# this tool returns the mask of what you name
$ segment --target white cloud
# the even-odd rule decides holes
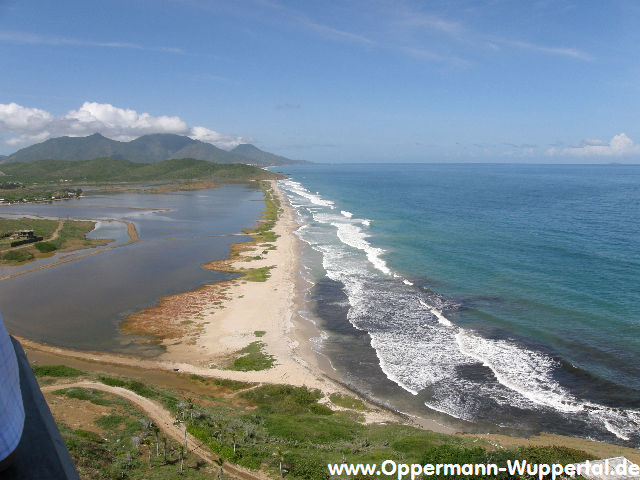
[[[244,138],[222,134],[201,126],[196,126],[191,128],[188,136],[193,139],[212,144],[218,147],[226,149],[230,149],[242,143],[251,143],[253,140],[249,138]]]
[[[180,48],[167,46],[159,46],[161,47],[143,45],[135,43],[118,41],[94,41],[69,37],[51,36],[45,36],[27,32],[17,32],[0,32],[0,41],[16,44],[25,45],[43,45],[56,47],[73,46],[137,50],[144,51],[167,53],[182,55],[191,55]]]
[[[501,43],[498,39],[498,42],[506,45],[529,50],[545,54],[569,57],[576,59],[587,61],[592,60],[592,57],[588,54],[578,49],[569,47],[561,47],[541,45],[528,42],[508,40],[503,40]]]
[[[51,121],[52,117],[48,112],[37,108],[24,107],[15,103],[8,104],[0,104],[0,129],[9,131],[20,130],[37,130],[41,129]]]
[[[600,140],[588,139],[584,140],[578,145],[567,147],[553,147],[547,150],[547,155],[556,156],[576,156],[580,157],[597,156],[621,156],[636,155],[640,154],[640,144],[636,143],[624,133],[622,133],[613,137],[609,143]]]
[[[43,141],[49,138],[61,136],[86,136],[97,132],[109,138],[120,141],[128,141],[146,134],[159,133],[170,133],[183,135],[224,148],[231,148],[241,143],[247,143],[247,139],[233,135],[223,134],[201,126],[190,126],[178,116],[154,116],[148,113],[139,113],[132,109],[124,109],[112,105],[86,101],[79,109],[70,111],[63,115],[55,116],[41,109],[26,107],[13,103],[0,105],[0,134],[13,135],[4,142],[12,146],[24,146]]]

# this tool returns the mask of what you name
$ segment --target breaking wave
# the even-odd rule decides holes
[[[494,408],[508,412],[534,411],[550,413],[598,429],[604,429],[622,440],[632,440],[640,427],[640,410],[618,409],[579,400],[556,379],[556,374],[562,367],[558,361],[546,353],[528,348],[513,339],[488,338],[473,330],[459,327],[447,317],[447,311],[456,311],[456,305],[440,295],[424,290],[391,270],[384,258],[386,251],[370,244],[370,234],[361,227],[370,225],[370,220],[360,219],[353,213],[342,210],[334,213],[335,203],[309,191],[296,181],[283,179],[280,184],[305,223],[297,234],[314,249],[322,254],[322,264],[328,278],[342,284],[349,303],[347,319],[355,328],[368,332],[382,371],[387,377],[407,391],[415,395],[428,389],[429,394],[424,404],[434,410],[468,421],[492,421]]]

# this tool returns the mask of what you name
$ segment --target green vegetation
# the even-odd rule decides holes
[[[105,393],[99,390],[84,388],[79,388],[75,387],[73,388],[62,389],[52,392],[56,395],[64,395],[69,398],[88,401],[96,405],[105,406],[120,404],[125,404],[127,403],[117,397],[109,396],[105,395]]]
[[[266,333],[266,331],[256,330],[258,331],[254,331],[254,335],[257,337],[263,337]]]
[[[110,240],[96,239],[87,239],[86,235],[94,229],[95,223],[91,221],[64,221],[61,228],[52,239],[60,222],[55,220],[31,219],[27,218],[15,219],[3,219],[0,222],[0,263],[13,263],[29,261],[36,257],[46,255],[59,250],[71,250],[102,245],[110,242]],[[15,247],[10,246],[12,241],[11,234],[20,230],[33,230],[34,236],[46,238],[44,241],[37,242]]]
[[[68,188],[63,188],[41,187],[34,184],[29,186],[21,186],[20,188],[7,190],[0,190],[0,197],[5,202],[11,203],[22,202],[48,202],[52,200],[75,198],[79,197],[82,193],[82,189]]]
[[[262,181],[260,185],[265,197],[265,210],[262,215],[262,220],[259,226],[252,230],[248,231],[254,240],[259,243],[272,242],[276,240],[278,236],[272,231],[278,218],[278,214],[282,211],[280,201],[274,193],[273,189],[268,182]]]
[[[254,341],[236,353],[241,355],[234,359],[232,364],[228,369],[243,371],[252,371],[265,370],[270,368],[274,365],[275,361],[274,357],[263,352],[264,343],[258,341]]]
[[[42,160],[26,163],[13,163],[3,164],[2,169],[8,179],[26,184],[60,182],[60,178],[67,182],[83,182],[96,183],[129,182],[165,181],[204,179],[211,179],[221,182],[245,182],[250,180],[282,178],[280,176],[260,168],[242,164],[221,164],[190,158],[173,159],[151,164],[133,162],[111,158],[96,158],[91,160],[79,161],[57,160]]]
[[[0,259],[7,263],[19,263],[31,260],[34,258],[34,255],[29,252],[23,251],[18,251],[14,250],[6,253],[1,256],[0,255]]]
[[[42,253],[49,253],[54,251],[57,250],[57,246],[50,242],[41,241],[43,242],[38,242],[34,244],[35,248],[36,248]]]
[[[57,227],[59,221],[51,220],[26,218],[12,219],[4,218],[0,218],[0,237],[6,234],[20,230],[33,230],[35,236],[42,236],[43,238],[47,238],[51,236]],[[4,243],[8,243],[8,239],[4,238],[1,241],[0,246],[4,245]]]
[[[33,372],[36,377],[52,377],[65,378],[76,377],[81,375],[85,375],[85,372],[78,370],[74,368],[63,365],[45,365],[41,366],[35,365],[31,367]]]
[[[112,412],[95,419],[93,429],[99,427],[100,433],[83,429],[73,429],[59,421],[58,426],[81,479],[102,480],[112,479],[153,480],[166,480],[180,478],[191,480],[207,480],[218,478],[217,467],[208,466],[197,456],[184,450],[183,446],[165,436],[156,425],[126,402],[113,397],[114,403],[105,406]],[[225,475],[223,479],[229,478]]]
[[[237,381],[225,379],[213,378],[209,378],[203,377],[199,375],[191,374],[188,379],[195,381],[206,384],[222,387],[231,391],[235,391],[242,390],[252,387],[254,384],[246,382]]]
[[[89,244],[99,244],[104,242],[97,241],[86,239],[86,235],[92,231],[95,227],[95,223],[88,221],[65,221],[58,234],[57,238],[49,243],[57,249],[62,249],[66,247],[69,242],[78,240],[83,241],[88,240]]]
[[[366,406],[361,400],[349,395],[338,393],[333,393],[328,397],[334,405],[339,406],[345,408],[357,410],[367,410]]]
[[[102,383],[109,386],[125,388],[134,392],[141,396],[149,398],[154,398],[157,396],[157,392],[140,381],[129,379],[124,379],[108,376],[100,376],[99,379]]]
[[[153,163],[173,158],[193,158],[226,164],[233,163],[244,163],[262,165],[279,165],[305,162],[295,161],[260,150],[250,144],[242,144],[227,152],[208,143],[192,139],[186,136],[171,134],[147,134],[128,142],[115,141],[97,133],[86,137],[57,137],[22,149],[3,160],[10,162],[31,162],[43,159],[62,159],[78,161],[107,156],[143,163]]]
[[[264,282],[269,278],[271,269],[275,267],[271,266],[267,266],[263,267],[250,269],[242,269],[237,271],[243,273],[242,280],[257,282]]]
[[[471,436],[446,435],[398,424],[362,424],[352,412],[333,411],[322,403],[324,397],[321,391],[287,385],[256,385],[207,378],[196,375],[180,376],[199,383],[198,390],[210,384],[212,393],[185,399],[185,393],[166,391],[135,380],[112,377],[100,377],[104,383],[128,388],[164,403],[174,416],[186,422],[187,430],[213,452],[228,461],[255,470],[261,469],[274,477],[280,476],[280,467],[290,480],[323,480],[328,478],[327,463],[380,463],[388,458],[400,463],[493,463],[504,465],[508,459],[524,459],[534,463],[577,463],[594,457],[585,452],[562,447],[524,447],[496,450],[494,446]],[[170,441],[164,444],[162,433],[124,400],[113,395],[85,389],[67,389],[60,393],[77,401],[87,401],[109,410],[93,421],[102,431],[96,434],[85,429],[73,430],[63,424],[59,424],[66,443],[83,478],[143,478],[152,479],[175,478],[180,464],[179,446]],[[206,478],[201,474],[209,468],[209,478],[214,477],[212,468],[196,463],[193,455],[188,455],[183,474],[187,478]],[[357,411],[360,404],[346,396],[339,396],[331,399]],[[511,478],[503,474],[500,479]]]

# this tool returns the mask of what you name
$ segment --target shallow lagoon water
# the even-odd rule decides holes
[[[209,190],[163,194],[132,194],[96,195],[70,201],[50,204],[18,205],[0,208],[0,214],[39,215],[51,217],[101,219],[91,237],[116,238],[122,244],[122,223],[108,222],[108,219],[132,221],[135,225],[141,241],[53,267],[35,271],[0,282],[0,311],[9,330],[15,334],[61,347],[153,355],[161,352],[159,347],[138,344],[135,337],[118,333],[118,325],[128,314],[155,304],[163,296],[193,289],[205,284],[233,278],[232,274],[210,271],[201,267],[207,262],[227,257],[231,244],[248,239],[243,236],[229,236],[254,226],[264,208],[261,191],[237,184]],[[38,265],[31,261],[18,269],[32,268]],[[1,267],[4,275],[14,267]],[[56,257],[52,257],[45,262],[55,261]]]

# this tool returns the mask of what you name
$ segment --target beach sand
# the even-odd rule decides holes
[[[317,388],[325,394],[324,402],[337,410],[341,408],[329,403],[328,396],[335,392],[359,396],[345,387],[327,361],[313,351],[311,338],[320,335],[313,324],[298,315],[300,309],[298,287],[301,283],[299,273],[300,241],[294,232],[298,227],[291,208],[276,183],[271,182],[283,208],[274,229],[278,237],[272,250],[254,244],[242,252],[243,257],[261,256],[261,260],[231,261],[232,268],[256,268],[272,266],[270,278],[263,282],[236,280],[205,286],[191,292],[166,297],[159,304],[175,315],[172,324],[180,324],[187,317],[194,320],[184,329],[168,328],[171,333],[162,340],[167,352],[154,359],[143,359],[126,355],[70,350],[46,345],[19,337],[31,361],[44,364],[61,363],[88,371],[143,378],[153,383],[193,388],[193,384],[175,372],[250,382],[284,384]],[[545,434],[524,438],[495,434],[460,434],[483,439],[497,448],[507,448],[518,445],[564,445],[590,452],[599,457],[622,455],[637,462],[640,458],[637,450],[584,439]],[[360,397],[370,410],[364,413],[366,423],[398,422],[448,434],[457,433],[455,429],[427,418],[415,418],[399,414],[375,405]],[[224,368],[244,348],[254,341],[262,341],[264,352],[276,358],[273,368],[256,371],[237,371]],[[256,331],[266,333],[256,337]]]
[[[221,265],[235,269],[270,267],[270,276],[264,281],[248,281],[239,279],[203,286],[193,291],[181,293],[160,299],[158,305],[134,314],[130,323],[125,322],[124,332],[155,335],[166,349],[165,353],[153,359],[143,359],[128,355],[99,352],[78,351],[46,345],[19,337],[25,349],[30,350],[33,358],[59,357],[100,363],[105,366],[138,368],[149,371],[160,370],[242,381],[293,385],[320,389],[327,397],[332,393],[356,395],[338,382],[327,363],[313,351],[310,338],[319,335],[312,324],[298,315],[297,286],[299,279],[299,259],[301,244],[294,232],[298,227],[291,208],[276,183],[272,181],[272,187],[282,207],[273,231],[279,237],[272,243],[276,249],[267,249],[260,243],[243,244],[240,257],[213,262],[205,267],[214,268]],[[243,348],[256,341],[262,342],[264,353],[275,358],[274,366],[266,370],[250,371],[236,371],[228,368]],[[364,414],[367,422],[399,421],[405,423],[414,423],[410,419],[369,403],[369,411]],[[454,433],[453,429],[428,421],[428,428],[445,433]],[[259,260],[251,259],[260,256]]]

